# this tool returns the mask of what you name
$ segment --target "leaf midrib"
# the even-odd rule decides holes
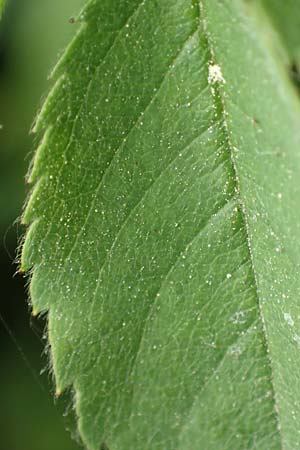
[[[203,385],[198,395],[194,398],[186,412],[186,418],[183,422],[178,436],[178,440],[185,429],[190,418],[190,414],[196,401],[198,401],[200,396],[205,390],[211,380],[221,367],[229,351],[245,334],[250,332],[257,323],[262,324],[263,347],[265,350],[266,359],[271,373],[270,381],[272,388],[273,411],[277,424],[276,431],[279,435],[281,443],[281,449],[283,449],[282,436],[280,432],[280,424],[278,408],[276,400],[276,393],[273,382],[273,371],[272,362],[269,356],[269,349],[266,330],[264,324],[263,316],[261,307],[257,276],[255,271],[253,257],[251,247],[251,240],[245,207],[241,194],[238,172],[234,158],[234,146],[231,140],[229,127],[228,123],[224,96],[220,85],[216,83],[213,85],[214,93],[211,93],[219,117],[215,117],[215,122],[219,122],[224,135],[224,145],[228,151],[228,157],[234,177],[235,194],[215,213],[208,219],[208,223],[215,214],[218,215],[234,201],[238,204],[241,213],[242,223],[241,227],[245,230],[246,242],[248,253],[248,257],[243,264],[248,263],[253,276],[254,290],[258,307],[258,312],[257,319],[250,324],[242,335],[235,342],[230,344]],[[201,0],[197,0],[198,10],[198,16],[199,24],[196,31],[201,30],[205,38],[210,58],[210,63],[217,64],[213,45],[212,45],[207,27],[207,22],[204,16],[204,7]],[[155,302],[156,294],[147,313],[135,357],[128,375],[127,382],[129,381],[134,372],[140,351],[143,343],[148,321],[151,315]],[[179,258],[176,258],[162,280],[158,292],[159,293],[169,275],[173,270]],[[134,415],[133,404],[131,401],[130,411],[128,419],[128,424]],[[195,238],[195,236],[187,245],[185,249],[189,247]],[[196,236],[200,234],[203,228],[197,231]],[[131,400],[134,396],[134,385],[131,397]],[[186,251],[182,250],[179,257]],[[167,72],[164,78],[167,76]]]
[[[273,367],[271,357],[271,350],[268,342],[268,338],[263,315],[259,292],[259,286],[256,271],[255,272],[251,240],[251,234],[249,230],[249,225],[247,219],[246,208],[242,197],[241,192],[238,170],[235,160],[234,153],[234,146],[231,140],[231,135],[227,118],[226,103],[220,83],[215,83],[213,87],[214,91],[212,95],[213,102],[220,108],[224,128],[223,126],[225,140],[224,144],[228,150],[229,159],[234,175],[234,180],[237,200],[238,200],[240,207],[242,221],[242,225],[246,234],[246,243],[248,251],[249,260],[251,265],[251,271],[253,275],[254,286],[254,290],[258,306],[258,318],[262,326],[263,345],[265,351],[267,363],[271,374],[270,381],[272,388],[273,410],[277,425],[277,431],[281,444],[281,449],[284,449],[280,424],[279,409],[278,401],[276,397],[276,392],[273,380]],[[202,0],[198,0],[199,16],[200,25],[204,34],[210,56],[211,63],[218,64],[215,55],[214,47],[211,40],[207,27],[208,27],[208,21],[205,15],[205,8]],[[213,376],[214,372],[210,375]]]

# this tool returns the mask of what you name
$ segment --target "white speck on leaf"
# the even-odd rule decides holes
[[[216,64],[211,64],[209,65],[208,82],[209,84],[213,84],[218,82],[221,83],[225,84],[226,82],[226,81],[223,76],[220,66]]]
[[[287,322],[289,326],[294,326],[294,321],[291,316],[290,313],[284,313],[283,316],[284,314],[284,318],[286,322]]]
[[[244,324],[246,321],[246,315],[245,311],[237,311],[231,318],[232,323],[235,324]]]
[[[296,333],[293,337],[293,339],[296,343],[300,345],[300,336],[297,334]]]

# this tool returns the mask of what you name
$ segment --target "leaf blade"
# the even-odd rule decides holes
[[[91,46],[81,36],[73,48],[74,62],[66,55],[60,69],[66,71],[40,117],[38,128],[49,127],[36,161],[31,179],[41,178],[25,214],[25,221],[37,220],[28,235],[23,252],[24,267],[35,264],[31,288],[34,307],[38,310],[49,309],[49,331],[55,372],[59,391],[73,382],[78,396],[77,405],[82,435],[89,448],[96,449],[103,438],[114,448],[134,447],[139,448],[193,448],[192,434],[199,443],[203,439],[209,448],[222,448],[224,441],[232,448],[251,448],[255,442],[263,446],[267,435],[268,448],[280,448],[280,434],[277,429],[277,413],[274,408],[272,380],[257,299],[257,290],[249,251],[244,209],[254,215],[261,212],[254,204],[262,195],[260,190],[255,191],[248,180],[255,164],[243,156],[247,147],[236,130],[243,129],[254,149],[259,149],[261,127],[256,131],[256,116],[262,123],[270,112],[270,103],[264,106],[262,115],[247,93],[247,85],[263,86],[251,68],[252,54],[244,58],[243,51],[250,41],[257,59],[258,44],[251,42],[251,27],[237,3],[220,7],[205,5],[209,15],[204,19],[197,3],[185,1],[162,2],[158,11],[148,3],[123,2],[129,10],[121,29],[103,47],[103,55],[109,54],[108,62],[100,58],[101,74],[96,63],[87,71],[93,75],[73,75],[69,65],[76,66]],[[230,379],[235,392],[244,392],[240,399],[247,414],[241,415],[239,402],[231,413],[220,418],[218,405],[211,405],[215,421],[208,423],[202,415],[196,395],[201,386],[218,385],[214,373],[229,364],[223,380],[229,396],[216,398],[227,403],[220,413],[231,410]],[[241,358],[242,374],[251,360],[253,365],[249,385],[252,389],[249,395],[239,379],[234,382],[228,376]],[[234,60],[243,62],[244,67],[236,74],[225,57],[223,19],[229,20],[226,42],[235,42]],[[90,2],[90,17],[109,17],[113,13],[109,4]],[[234,342],[249,331],[252,340],[241,354]],[[248,114],[237,114],[235,103],[229,104],[241,86],[247,94],[238,98],[238,106]],[[197,329],[198,305],[210,299],[203,307],[207,313]],[[227,84],[215,71],[216,83],[209,83],[213,67],[221,67]],[[230,18],[229,11],[249,30],[244,35]],[[263,64],[264,75],[272,85],[268,92],[277,92],[272,77]],[[241,194],[248,191],[256,197],[241,206]],[[214,98],[218,89],[224,90],[227,106]],[[223,118],[226,111],[233,120],[231,134]],[[236,170],[232,160],[236,147],[241,149]],[[203,436],[198,436],[192,423],[200,423]],[[236,419],[236,436],[231,435],[230,425]],[[58,111],[65,111],[65,117],[54,123]],[[241,172],[241,185],[237,187],[235,170]],[[211,23],[211,43],[205,27]],[[93,36],[88,24],[82,32]],[[250,81],[245,78],[246,68],[252,74]],[[146,386],[144,382],[148,372],[152,373]],[[209,395],[203,390],[207,403],[214,390]],[[144,30],[151,18],[150,31]],[[81,71],[86,72],[86,57]],[[229,143],[233,133],[236,144]],[[47,199],[52,196],[55,201],[51,205]],[[109,81],[102,79],[107,70]],[[249,228],[256,229],[251,218]],[[259,389],[252,391],[255,380]]]

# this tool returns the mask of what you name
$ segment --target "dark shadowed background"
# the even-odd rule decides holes
[[[7,0],[7,7],[3,19],[0,24],[0,260],[1,270],[0,333],[0,450],[74,450],[80,448],[65,430],[66,421],[60,412],[65,406],[56,407],[54,399],[53,386],[48,359],[43,351],[45,343],[42,338],[45,328],[45,322],[41,319],[34,319],[30,317],[25,286],[26,282],[21,275],[16,275],[16,249],[24,230],[19,224],[23,204],[30,188],[25,186],[25,176],[36,145],[33,135],[28,134],[36,113],[50,86],[47,77],[57,58],[76,31],[77,25],[68,20],[79,12],[84,0]]]

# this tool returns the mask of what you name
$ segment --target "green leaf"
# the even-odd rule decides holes
[[[283,3],[279,0],[256,0],[248,4],[249,8],[258,8],[261,6],[267,11],[274,26],[274,30],[268,29],[268,35],[270,43],[277,53],[280,60],[284,62],[287,71],[300,94],[300,42],[299,35],[300,13],[300,0],[287,0]],[[283,45],[278,44],[278,37]]]
[[[283,3],[279,0],[260,0],[269,14],[287,49],[292,59],[300,65],[300,43],[299,34],[300,12],[300,0],[287,0]]]
[[[1,19],[3,12],[5,6],[6,0],[0,0],[0,19]]]
[[[30,290],[34,313],[48,311],[49,339],[58,394],[68,386],[73,385],[80,432],[87,449],[98,450],[104,440],[110,450],[138,449],[151,450],[299,449],[300,393],[299,246],[300,157],[299,152],[299,101],[282,66],[269,48],[268,34],[257,25],[262,21],[240,1],[148,0],[90,1],[78,20],[82,22],[80,31],[53,73],[56,83],[36,122],[36,131],[44,133],[29,179],[36,184],[24,214],[24,222],[30,225],[22,253],[22,270],[33,269]]]

